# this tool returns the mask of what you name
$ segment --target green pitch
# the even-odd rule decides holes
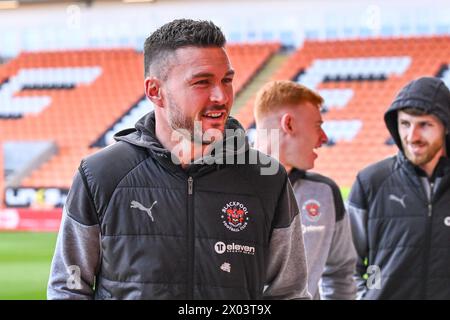
[[[349,187],[341,187],[340,190],[341,188],[341,193],[344,201],[346,201],[349,195],[351,188]]]
[[[56,243],[56,233],[37,233],[15,232],[0,232],[0,300],[9,299],[46,299],[46,289],[51,261]]]

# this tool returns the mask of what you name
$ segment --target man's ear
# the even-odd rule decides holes
[[[163,101],[161,95],[161,89],[160,80],[155,77],[146,77],[144,83],[145,89],[145,93],[148,99],[150,99],[156,106],[163,107]]]
[[[294,133],[293,122],[293,118],[291,114],[290,113],[287,113],[283,114],[280,120],[280,126],[282,131],[286,134],[291,135]]]

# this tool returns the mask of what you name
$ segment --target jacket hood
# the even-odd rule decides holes
[[[428,113],[434,115],[441,120],[447,130],[446,141],[447,155],[450,155],[450,136],[448,132],[450,128],[450,91],[441,79],[433,77],[423,77],[412,81],[405,86],[398,94],[384,116],[386,126],[399,149],[403,152],[403,148],[401,143],[401,139],[398,132],[397,115],[398,110],[411,107],[423,110]]]
[[[120,131],[113,136],[116,141],[124,141],[137,146],[147,148],[153,153],[159,155],[163,154],[170,155],[170,151],[164,148],[164,147],[159,141],[156,136],[155,129],[156,120],[154,110],[144,116],[139,120],[137,122],[134,129],[132,128]],[[214,149],[223,153],[225,157],[235,156],[239,154],[247,152],[249,148],[248,140],[245,136],[245,131],[241,125],[237,120],[230,116],[226,122],[225,131],[225,137],[223,140],[218,142]],[[213,154],[197,160],[193,163],[202,162],[209,163],[208,158],[217,158],[216,154]]]

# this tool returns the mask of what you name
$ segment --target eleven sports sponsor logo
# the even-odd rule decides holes
[[[215,243],[214,248],[216,253],[221,254],[226,253],[224,252],[231,253],[240,253],[244,254],[253,255],[255,254],[255,247],[251,246],[244,245],[240,245],[235,243],[227,244],[221,241]]]

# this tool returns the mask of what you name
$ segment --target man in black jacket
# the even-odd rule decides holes
[[[395,156],[384,160],[370,166],[359,173],[349,196],[348,207],[351,218],[354,241],[359,257],[356,276],[359,284],[359,297],[363,299],[450,299],[450,161],[448,157],[450,144],[450,91],[439,78],[423,77],[409,83],[400,92],[385,115],[386,125],[399,149],[399,153]]]
[[[82,161],[65,204],[62,223],[52,264],[48,288],[48,299],[275,299],[295,299],[308,298],[305,256],[299,211],[285,171],[277,162],[249,148],[241,125],[229,115],[233,100],[232,84],[234,73],[224,47],[225,39],[220,29],[210,21],[174,20],[157,30],[146,40],[144,48],[145,92],[156,108],[138,121],[135,128],[122,131],[115,136],[116,143]],[[268,167],[277,169],[270,175],[260,174]]]

